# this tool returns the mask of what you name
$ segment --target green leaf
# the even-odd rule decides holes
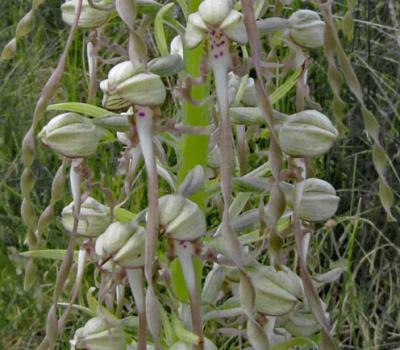
[[[61,249],[50,249],[46,250],[32,250],[18,253],[22,256],[33,258],[40,258],[58,260],[63,260],[67,252],[67,250]],[[74,251],[73,261],[77,261],[78,257],[79,251]]]
[[[173,292],[180,301],[185,302],[189,302],[189,294],[186,285],[181,266],[177,257],[170,263],[169,267],[171,272],[171,287]],[[201,260],[197,257],[193,257],[193,263],[195,271],[196,279],[196,284],[199,288],[201,286],[202,268],[202,264]]]
[[[114,211],[115,219],[120,222],[126,222],[130,221],[134,219],[136,215],[128,210],[121,208],[115,208]]]
[[[159,51],[162,56],[168,56],[169,52],[166,38],[164,28],[163,22],[164,18],[164,14],[171,9],[174,5],[174,3],[169,3],[162,7],[158,13],[155,19],[154,26],[154,34],[157,46]]]
[[[69,102],[65,103],[53,104],[47,107],[47,111],[60,111],[73,112],[97,118],[98,117],[102,117],[110,114],[110,112],[102,108],[89,104],[77,102]]]
[[[269,97],[272,105],[274,105],[281,99],[286,96],[289,91],[295,86],[298,79],[301,73],[302,69],[298,68],[285,82],[285,83],[278,87]]]

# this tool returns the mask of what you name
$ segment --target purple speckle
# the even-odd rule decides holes
[[[145,117],[145,113],[141,111],[141,112],[138,113],[139,117]]]
[[[221,58],[223,55],[223,51],[221,51],[220,54]]]
[[[218,58],[218,54],[215,54],[214,57],[216,60]]]
[[[214,48],[213,44],[211,44],[211,50],[215,49]]]
[[[224,45],[225,44],[225,40],[222,40],[220,44],[220,45]]]

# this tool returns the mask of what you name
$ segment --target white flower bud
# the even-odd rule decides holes
[[[80,158],[89,156],[96,152],[97,147],[102,133],[102,129],[94,125],[90,119],[75,113],[66,113],[54,117],[40,132],[38,136],[43,143],[61,155],[72,158]]]
[[[82,28],[95,28],[100,26],[104,24],[110,16],[110,12],[106,11],[102,11],[91,7],[87,0],[83,0],[82,4],[82,8],[78,23],[78,26]],[[67,0],[61,7],[62,17],[63,21],[68,25],[72,25],[75,17],[75,11],[78,1],[76,0]],[[101,2],[95,2],[101,4],[105,4],[105,0]]]
[[[104,107],[111,110],[116,110],[128,107],[129,105],[136,104],[146,106],[155,106],[160,105],[164,102],[166,95],[166,90],[162,81],[158,75],[144,71],[144,66],[134,67],[130,61],[126,61],[118,64],[109,71],[108,79],[101,82],[100,87],[104,93],[103,102]]]
[[[88,197],[81,206],[77,231],[78,234],[83,236],[90,237],[96,237],[103,233],[109,224],[110,222],[110,211],[109,207],[103,205],[93,198],[92,197]],[[67,231],[72,232],[74,220],[73,211],[73,202],[72,202],[62,210],[62,223],[64,227]]]
[[[159,199],[160,225],[171,238],[178,240],[185,240],[189,241],[197,239],[206,233],[206,223],[204,214],[197,204],[189,200],[178,194],[173,195],[168,195],[164,196]]]
[[[309,48],[315,48],[323,46],[324,42],[324,32],[325,24],[320,18],[319,14],[313,11],[309,10],[298,10],[292,14],[289,18],[289,30],[290,36],[295,43],[301,46]]]
[[[309,178],[305,180],[303,195],[300,203],[299,214],[301,219],[308,221],[324,221],[334,216],[337,210],[339,202],[339,199],[333,186],[327,182],[323,180],[315,178]],[[291,207],[293,206],[294,192],[294,186],[288,183],[282,182],[280,186],[284,194],[287,204]]]
[[[180,341],[172,345],[172,347],[170,347],[170,350],[192,350],[193,346],[193,345],[186,343],[182,341]],[[209,339],[205,338],[204,341],[204,350],[217,350],[217,348]]]
[[[321,113],[315,110],[306,110],[289,116],[286,121],[279,130],[279,143],[283,152],[294,157],[314,157],[322,155],[328,152],[333,145],[338,136],[338,132],[328,117]]]
[[[104,233],[97,238],[95,247],[95,251],[98,257],[102,259],[107,259],[111,257],[111,260],[115,263],[126,268],[136,268],[144,265],[144,252],[145,230],[141,227],[135,225],[128,222],[115,222],[110,224]]]
[[[257,311],[272,316],[282,315],[291,311],[297,303],[298,304],[303,297],[303,289],[301,280],[296,274],[288,269],[277,271],[273,267],[267,266],[258,266],[255,272],[251,273],[251,277],[256,293],[256,298],[255,307]]]
[[[113,325],[105,319],[98,317],[94,317],[87,322],[84,327],[80,328],[75,332],[74,339],[70,341],[72,349],[105,350],[127,350],[127,345],[124,333],[122,329]]]

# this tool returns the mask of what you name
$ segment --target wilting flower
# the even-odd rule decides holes
[[[327,153],[334,143],[338,136],[338,132],[328,117],[321,113],[315,110],[306,110],[289,116],[279,130],[279,143],[283,152],[294,157],[315,157]]]
[[[288,20],[289,26],[289,30],[290,36],[295,43],[301,46],[309,48],[315,48],[323,46],[324,42],[324,32],[325,24],[320,18],[319,14],[313,11],[309,10],[298,10],[291,15]]]
[[[110,222],[110,211],[109,207],[103,205],[93,198],[89,196],[82,204],[80,209],[79,220],[78,224],[77,233],[83,236],[92,237],[96,237],[103,233],[109,224]],[[73,202],[72,202],[62,210],[62,223],[64,227],[67,231],[72,232],[74,220],[73,209]]]
[[[78,26],[82,28],[95,28],[100,26],[104,24],[110,16],[110,12],[96,9],[90,6],[89,2],[86,0],[82,0],[82,8],[78,23]],[[67,0],[61,7],[62,18],[65,23],[72,26],[75,16],[75,11],[77,6],[79,2],[78,0]],[[101,5],[105,5],[111,3],[108,1],[95,1],[96,4]]]
[[[104,107],[110,110],[117,110],[122,109],[134,104],[145,106],[156,106],[160,105],[164,102],[166,95],[166,90],[160,76],[146,71],[144,66],[140,66],[134,67],[131,61],[125,61],[118,64],[111,69],[108,74],[108,79],[102,81],[100,87],[104,93],[103,102]]]
[[[90,119],[75,113],[65,113],[52,118],[48,124],[44,127],[38,135],[42,143],[46,145],[61,155],[72,158],[80,158],[89,156],[96,152],[103,129],[94,125]]]
[[[305,182],[304,188],[300,204],[299,213],[301,219],[308,221],[324,221],[334,216],[338,208],[339,198],[336,194],[335,188],[329,182],[316,178],[307,178]],[[294,185],[283,182],[280,185],[285,197],[286,201],[289,206],[293,206],[294,194]]]

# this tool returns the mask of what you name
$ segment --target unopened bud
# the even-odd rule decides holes
[[[73,340],[70,341],[72,349],[105,350],[127,350],[127,345],[124,333],[122,329],[113,325],[106,320],[100,317],[94,317],[87,322],[83,327],[78,329],[75,333]]]
[[[288,269],[277,271],[273,267],[267,266],[258,266],[257,270],[251,274],[252,281],[256,291],[256,298],[255,307],[257,311],[272,316],[282,315],[291,311],[295,305],[299,303],[303,297],[303,288],[300,278],[293,272]]]
[[[204,214],[197,204],[189,200],[178,194],[170,195],[162,196],[159,200],[160,224],[164,230],[171,238],[179,240],[186,240],[188,241],[195,240],[202,236],[206,233],[206,222]]]
[[[110,110],[117,110],[128,107],[129,105],[136,104],[144,106],[156,106],[160,105],[164,102],[166,95],[166,90],[161,79],[158,75],[144,71],[144,66],[134,67],[130,61],[126,61],[118,64],[109,71],[108,79],[101,82],[100,87],[104,93],[103,102],[104,107]]]
[[[83,0],[81,12],[78,23],[78,26],[82,28],[95,28],[100,26],[104,24],[107,20],[109,18],[110,12],[96,9],[90,6],[89,2],[87,0]],[[78,4],[78,0],[67,0],[61,7],[62,17],[63,21],[67,24],[71,26],[74,21],[76,8]],[[107,2],[103,1],[101,2],[95,2],[101,5]]]
[[[148,63],[148,67],[149,71],[153,73],[162,77],[169,76],[176,74],[181,71],[184,67],[184,63],[182,57],[179,55],[176,54],[172,55],[155,58]]]
[[[90,237],[96,237],[103,233],[109,224],[110,222],[110,209],[91,197],[89,197],[82,203],[80,211],[77,232],[80,235]],[[72,232],[74,223],[73,206],[73,202],[72,202],[62,210],[62,223],[64,227],[68,232]]]
[[[102,129],[94,125],[90,119],[75,113],[66,113],[54,117],[41,131],[38,136],[43,143],[61,155],[72,158],[80,158],[89,156],[95,153],[102,133]]]
[[[286,121],[279,130],[279,143],[283,152],[294,157],[314,157],[322,155],[328,152],[333,145],[338,136],[338,132],[331,122],[330,119],[323,114],[315,110],[306,110],[287,117]]]
[[[143,266],[144,262],[144,253],[145,233],[144,229],[129,222],[115,222],[110,224],[104,233],[97,238],[95,248],[97,256],[104,260],[110,258],[116,264],[126,268],[135,268]]]
[[[302,198],[300,203],[299,214],[301,219],[308,221],[324,221],[335,215],[339,203],[339,199],[333,186],[329,183],[323,180],[315,178],[307,178],[305,182]],[[291,207],[293,206],[294,194],[294,185],[283,182],[280,185],[285,197],[287,204]]]
[[[325,23],[321,21],[320,17],[318,13],[310,10],[298,10],[291,15],[288,20],[289,22],[289,28],[290,35],[293,41],[297,44],[304,47],[311,48],[315,48],[323,46],[324,42],[324,33]]]

